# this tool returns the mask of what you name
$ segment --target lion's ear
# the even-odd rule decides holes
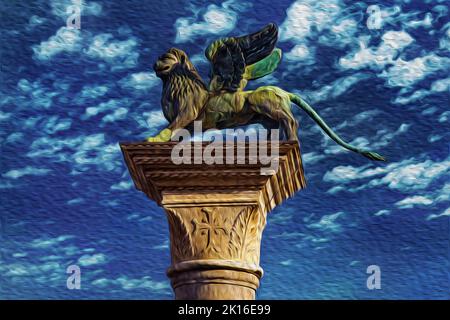
[[[184,53],[180,55],[180,64],[185,66],[186,64],[187,58],[186,53],[185,55]]]
[[[195,70],[195,68],[194,66],[189,59],[186,53],[183,52],[180,57],[180,64],[187,69],[191,71]]]

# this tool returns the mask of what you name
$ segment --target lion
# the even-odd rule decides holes
[[[158,58],[154,66],[155,73],[162,80],[163,84],[161,103],[164,116],[169,121],[169,125],[155,136],[146,140],[150,142],[169,142],[179,129],[191,128],[194,121],[201,121],[203,130],[230,128],[255,123],[261,123],[266,129],[281,128],[285,138],[292,141],[298,141],[298,123],[293,114],[291,108],[292,103],[304,110],[324,131],[333,140],[344,148],[358,153],[372,160],[385,161],[384,157],[374,152],[360,149],[343,141],[326,123],[309,104],[304,101],[301,97],[275,86],[263,86],[253,90],[243,91],[249,80],[260,78],[274,71],[281,59],[281,50],[275,47],[277,39],[278,30],[275,24],[270,24],[256,33],[241,37],[233,37],[220,39],[212,43],[206,50],[205,55],[211,63],[211,79],[208,88],[204,83],[198,72],[184,51],[176,48],[172,48]]]

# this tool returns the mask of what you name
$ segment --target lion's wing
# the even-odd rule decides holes
[[[278,27],[274,24],[269,24],[261,30],[252,34],[240,37],[235,37],[223,38],[216,41],[209,45],[205,52],[205,54],[211,64],[211,71],[210,90],[215,91],[225,90],[230,92],[234,92],[238,90],[242,79],[257,79],[274,71],[281,57],[281,49],[274,50],[276,45],[278,34]]]

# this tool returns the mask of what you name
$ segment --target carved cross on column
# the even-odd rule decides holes
[[[204,250],[212,250],[218,253],[219,251],[215,242],[216,237],[220,242],[220,232],[223,232],[224,235],[228,235],[228,230],[224,227],[226,220],[220,223],[215,215],[217,210],[215,209],[210,209],[204,208],[200,210],[206,215],[199,224],[195,218],[191,221],[194,227],[193,233],[195,234],[197,231],[206,236],[207,241]]]

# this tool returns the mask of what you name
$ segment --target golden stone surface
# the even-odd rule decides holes
[[[249,164],[212,164],[181,164],[177,165],[172,162],[171,153],[177,142],[161,143],[148,143],[122,143],[121,148],[130,173],[137,189],[143,192],[165,210],[169,222],[171,255],[172,263],[167,272],[174,290],[176,299],[254,299],[263,271],[259,265],[261,237],[265,226],[267,213],[306,185],[298,142],[281,142],[279,146],[279,166],[275,175],[261,175],[261,163]],[[208,143],[199,144],[195,145],[204,150]],[[224,146],[223,154],[230,152],[229,148],[237,148]]]

